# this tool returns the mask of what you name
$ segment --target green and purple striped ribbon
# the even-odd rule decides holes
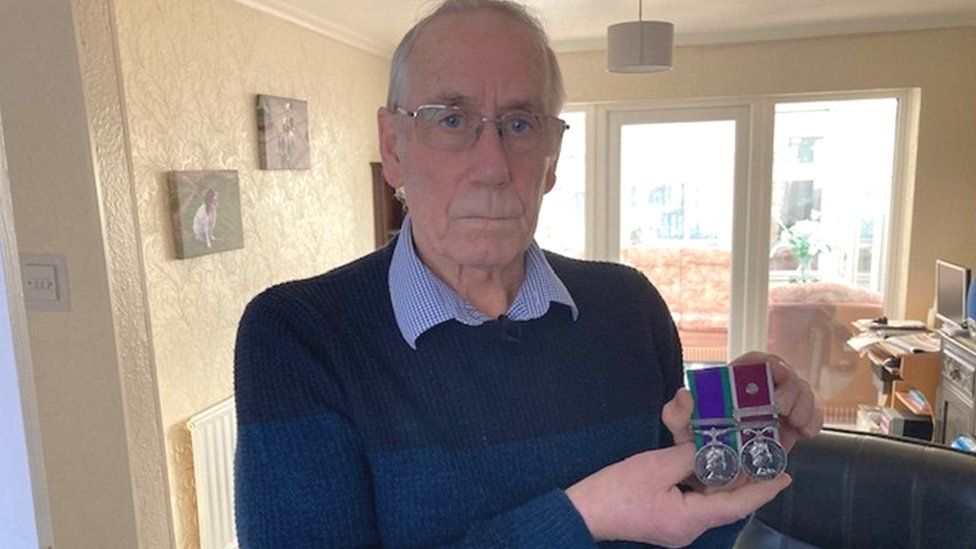
[[[695,369],[686,371],[688,386],[695,403],[692,419],[693,423],[697,420],[713,420],[728,419],[728,426],[734,426],[735,422],[734,411],[734,405],[729,368],[724,366]],[[719,440],[730,446],[733,450],[738,451],[738,431],[734,429],[727,433],[719,436]],[[696,447],[700,449],[708,442],[705,436],[695,432],[695,439]]]

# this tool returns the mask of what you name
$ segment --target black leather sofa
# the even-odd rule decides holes
[[[800,441],[789,454],[788,472],[793,476],[793,483],[771,502],[756,512],[738,538],[736,548],[750,549],[867,548],[976,548],[976,456],[942,446],[905,439],[896,439],[867,434],[825,429],[817,438]]]

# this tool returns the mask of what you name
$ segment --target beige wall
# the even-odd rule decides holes
[[[632,101],[914,87],[921,87],[921,106],[908,275],[906,313],[911,317],[924,319],[933,299],[934,259],[943,257],[976,268],[976,245],[972,236],[976,231],[976,27],[954,29],[847,36],[743,44],[679,47],[675,53],[675,70],[666,74],[632,75],[611,75],[604,70],[604,52],[569,53],[560,56],[570,102]]]
[[[189,416],[232,394],[232,353],[237,322],[246,302],[261,289],[280,281],[319,273],[372,250],[371,161],[377,158],[375,111],[384,99],[387,61],[228,0],[44,0],[0,4],[0,85],[18,237],[21,252],[66,254],[73,307],[69,313],[32,313],[29,319],[55,540],[61,548],[197,547],[190,444],[184,423]],[[236,169],[240,171],[245,249],[189,260],[174,260],[164,173],[176,169]],[[312,168],[306,171],[258,171],[254,100],[257,92],[293,97],[309,101]]]
[[[135,548],[136,530],[121,394],[97,192],[70,3],[63,0],[0,3],[0,94],[18,245],[20,252],[65,254],[70,287],[70,312],[29,312],[28,320],[54,541],[59,548]]]
[[[265,287],[284,280],[314,275],[372,250],[372,191],[369,161],[377,159],[375,112],[384,99],[388,61],[227,0],[129,0],[116,3],[119,49],[132,158],[132,174],[140,231],[162,423],[165,434],[177,547],[196,547],[195,503],[192,490],[192,456],[185,424],[188,417],[232,394],[232,354],[237,323],[246,302]],[[166,171],[184,169],[239,169],[245,249],[185,260],[174,260],[165,177]],[[309,106],[312,168],[307,171],[258,171],[254,101],[257,92],[306,100]]]

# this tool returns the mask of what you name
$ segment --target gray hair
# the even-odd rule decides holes
[[[396,49],[391,62],[387,107],[391,109],[404,106],[408,90],[409,71],[408,63],[410,54],[416,41],[426,27],[435,19],[442,15],[468,13],[483,9],[496,11],[529,28],[545,53],[547,69],[548,93],[546,108],[549,114],[557,115],[561,110],[566,96],[561,72],[555,54],[550,46],[548,37],[539,20],[522,5],[509,0],[444,0],[411,28],[405,35]]]

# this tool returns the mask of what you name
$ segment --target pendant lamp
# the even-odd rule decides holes
[[[639,0],[639,20],[611,25],[608,29],[607,40],[607,71],[615,73],[633,73],[665,71],[672,69],[673,23],[661,21],[643,21],[642,16],[642,0]]]

